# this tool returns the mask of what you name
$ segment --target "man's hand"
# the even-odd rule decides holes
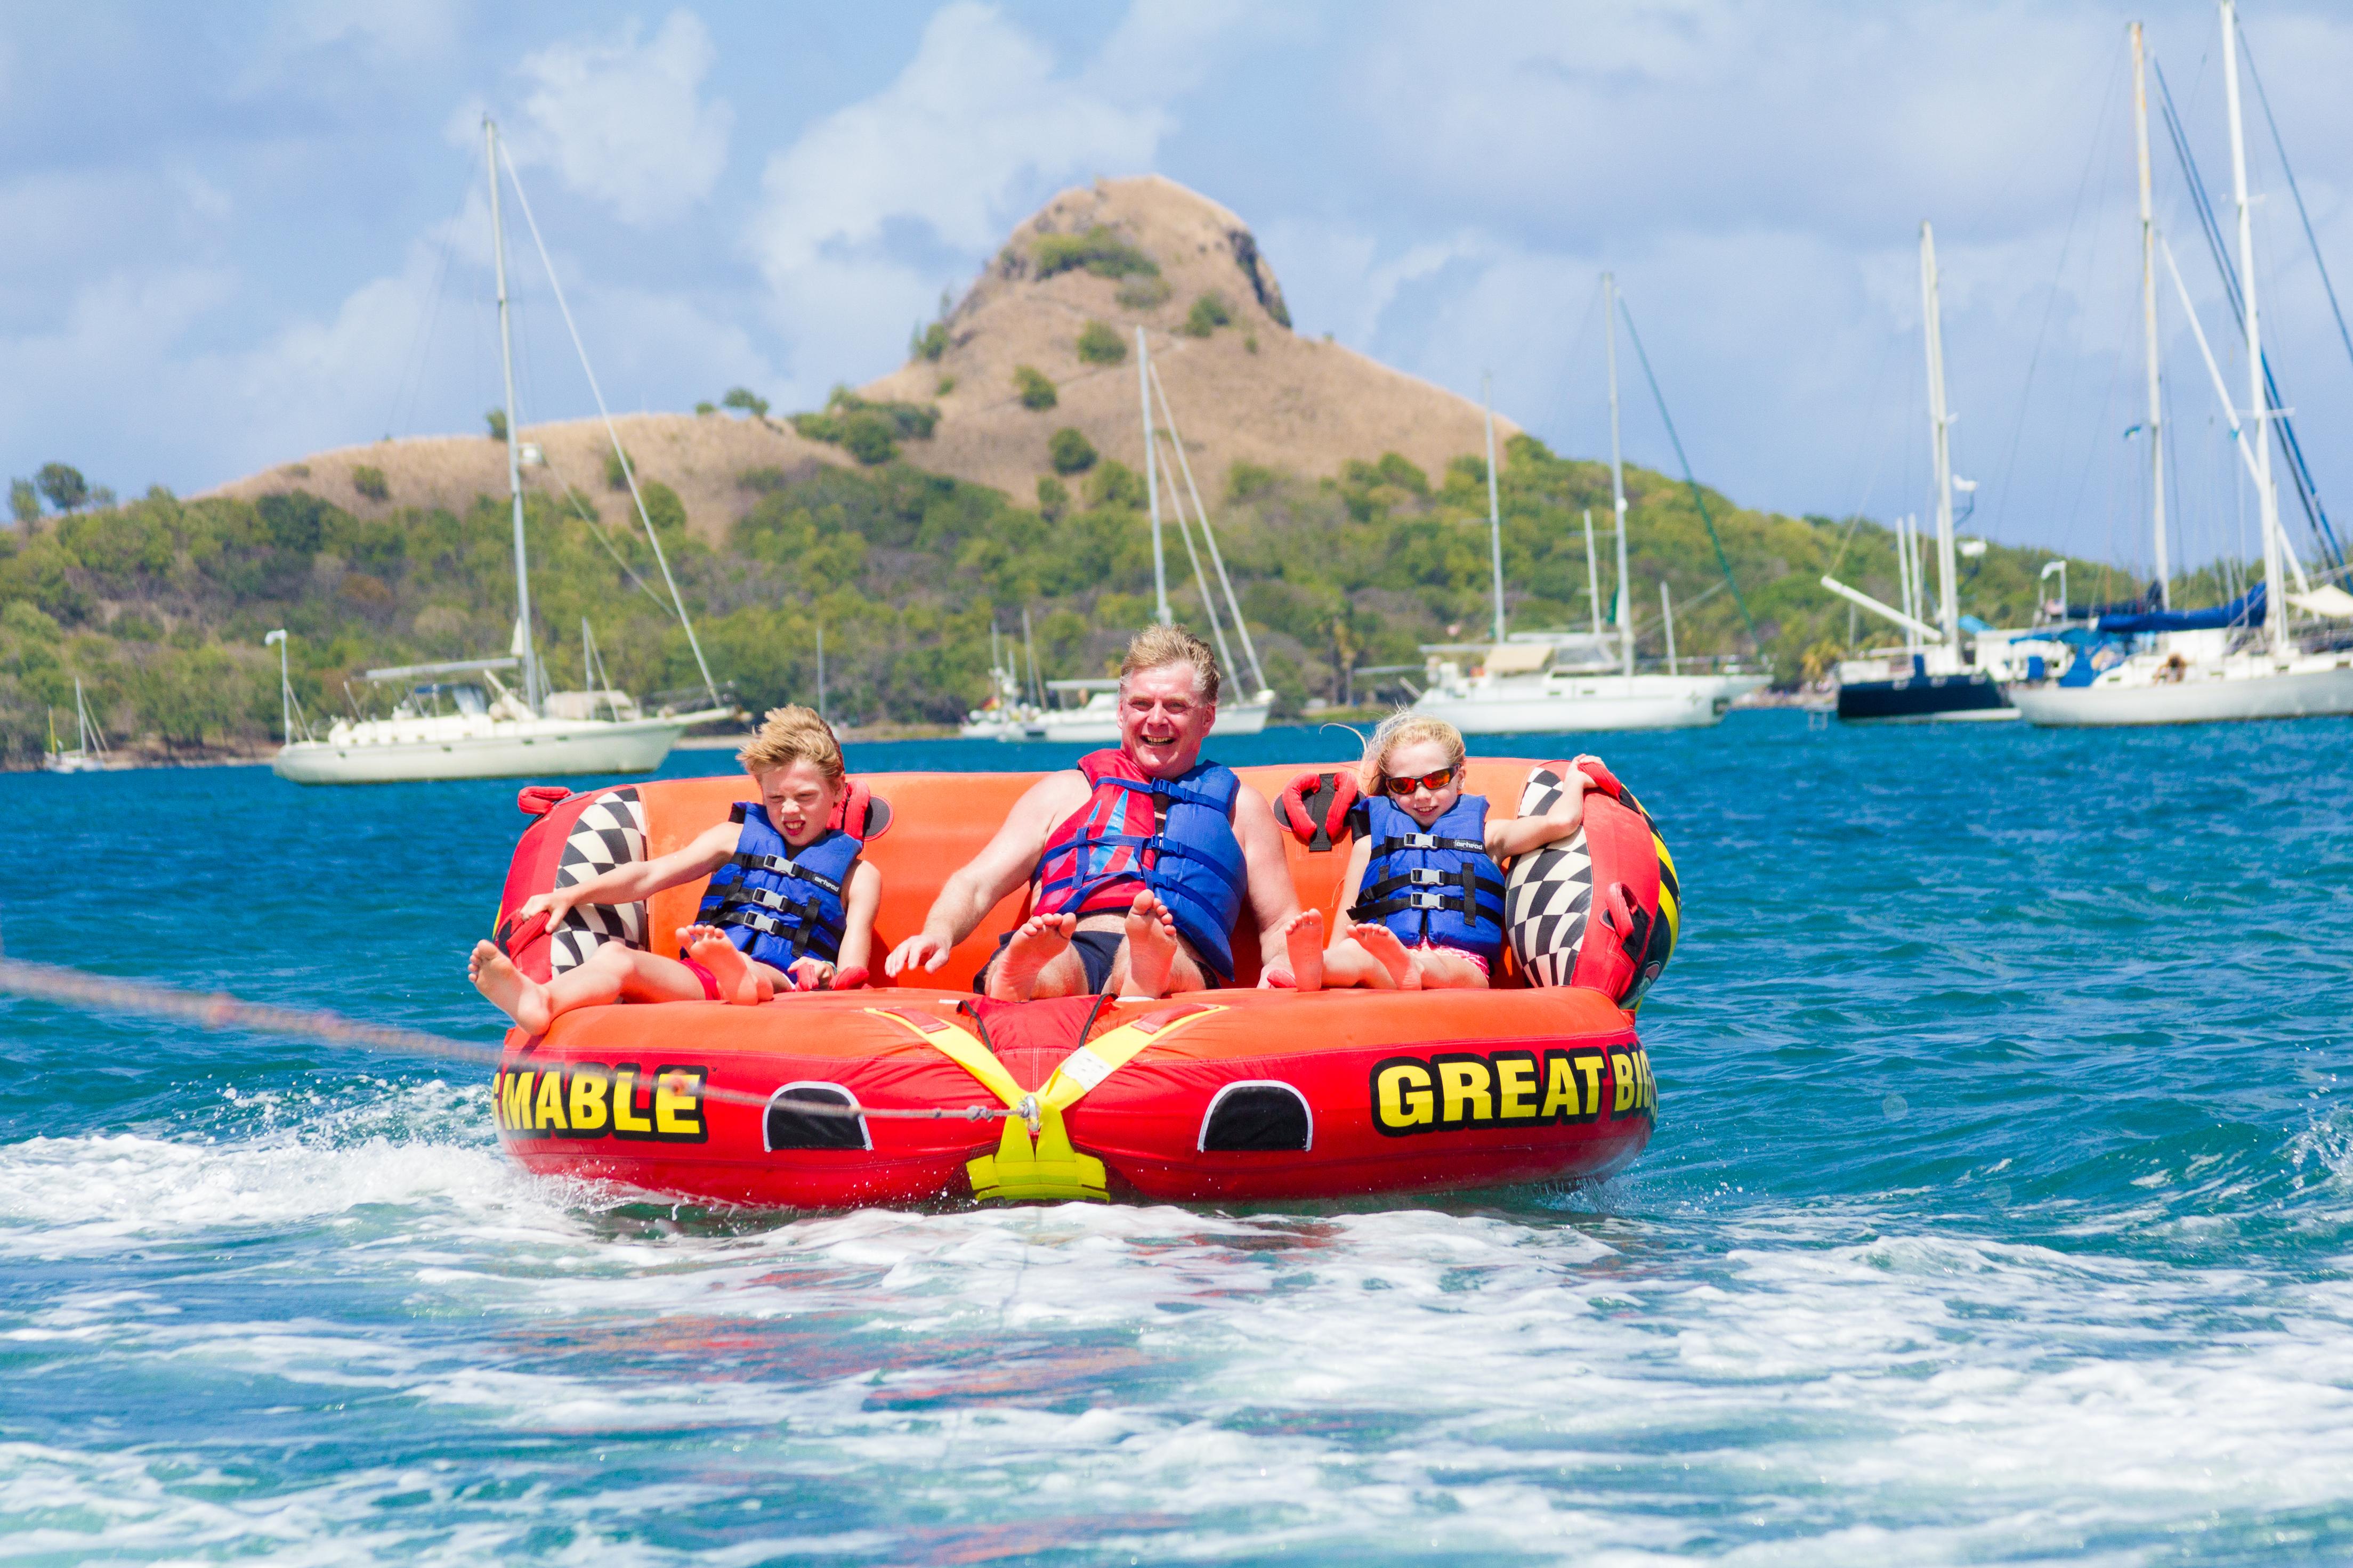
[[[925,973],[936,973],[945,964],[953,944],[942,937],[929,932],[923,932],[905,940],[893,950],[885,963],[885,973],[892,977],[919,965]]]

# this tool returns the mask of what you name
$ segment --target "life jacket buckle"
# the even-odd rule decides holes
[[[1450,879],[1443,872],[1435,868],[1420,868],[1410,869],[1408,874],[1410,879],[1409,886],[1445,886]]]
[[[1449,900],[1442,895],[1416,891],[1407,895],[1409,908],[1423,910],[1443,910],[1449,907]]]

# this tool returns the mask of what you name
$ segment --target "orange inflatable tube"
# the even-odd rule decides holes
[[[1127,1197],[1174,1202],[1321,1198],[1601,1176],[1638,1155],[1652,1129],[1656,1089],[1630,1016],[1601,992],[1577,985],[1534,989],[1507,958],[1491,991],[1315,993],[1255,988],[1259,943],[1246,907],[1236,937],[1237,988],[1145,1003],[1092,997],[1001,1005],[970,995],[971,976],[1027,909],[1019,892],[1002,902],[936,975],[880,976],[868,990],[787,995],[755,1008],[698,1002],[586,1008],[562,1016],[543,1037],[511,1031],[493,1089],[501,1143],[531,1169],[710,1201],[785,1207]],[[667,854],[724,816],[747,781],[723,777],[659,782],[582,795],[526,790],[523,806],[540,815],[517,848],[501,901],[501,923],[528,897],[628,858]],[[866,855],[884,874],[876,952],[917,931],[944,878],[979,849],[1037,774],[886,774],[859,779],[871,795]],[[643,910],[579,910],[580,929],[536,933],[512,950],[518,964],[539,978],[604,935],[671,953],[702,894],[692,884],[656,895]],[[1289,840],[1290,867],[1302,900],[1335,916],[1347,857],[1345,837],[1326,848]],[[1517,800],[1530,763],[1478,760],[1465,785],[1503,809]],[[1273,801],[1296,769],[1244,768],[1242,781]]]

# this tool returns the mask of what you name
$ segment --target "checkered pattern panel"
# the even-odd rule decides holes
[[[1531,984],[1541,986],[1567,985],[1586,935],[1592,900],[1592,869],[1582,828],[1567,838],[1516,858],[1508,875],[1505,908],[1507,938]],[[1557,773],[1541,766],[1531,773],[1517,809],[1522,816],[1548,811],[1560,796],[1564,782]]]
[[[565,845],[554,882],[558,889],[584,882],[618,865],[646,858],[645,810],[635,787],[623,787],[600,794],[581,812]],[[550,937],[550,973],[562,973],[584,963],[597,946],[612,941],[644,949],[648,918],[646,904],[641,902],[617,906],[583,905],[573,910]]]

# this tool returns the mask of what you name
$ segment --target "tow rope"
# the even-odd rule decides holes
[[[870,1015],[893,1022],[961,1067],[1001,1101],[1008,1110],[997,1152],[967,1162],[966,1171],[976,1197],[983,1201],[1104,1200],[1107,1194],[1103,1163],[1072,1148],[1062,1113],[1147,1047],[1227,1008],[1198,1003],[1160,1011],[1123,1026],[1071,1051],[1038,1091],[1024,1091],[982,1038],[936,1015],[891,1007],[867,1008]]]

